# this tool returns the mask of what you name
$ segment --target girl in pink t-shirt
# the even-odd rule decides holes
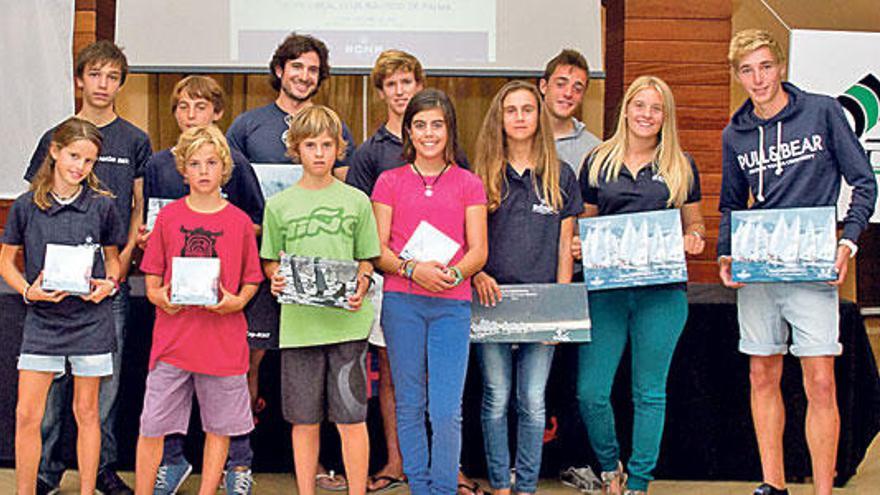
[[[467,366],[470,324],[471,276],[482,268],[487,255],[486,199],[482,183],[477,176],[457,166],[454,161],[457,145],[455,112],[450,100],[441,90],[427,89],[416,94],[407,105],[403,120],[403,153],[408,165],[384,172],[377,181],[372,196],[382,250],[377,266],[386,274],[381,322],[385,335],[394,384],[399,437],[405,473],[413,493],[455,493],[461,441],[461,402]],[[431,421],[432,437],[430,453],[425,424],[426,411]]]

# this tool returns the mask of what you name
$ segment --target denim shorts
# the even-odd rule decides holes
[[[749,284],[737,290],[737,301],[740,332],[739,350],[747,355],[768,356],[783,354],[789,352],[789,336],[791,341],[790,352],[797,357],[823,356],[836,356],[842,354],[842,346],[839,342],[839,307],[837,287],[821,282],[804,282],[800,283],[759,283]]]
[[[36,354],[21,354],[18,359],[17,369],[22,370],[54,373],[59,376],[63,376],[66,372],[66,365],[69,361],[73,376],[88,377],[98,377],[109,376],[113,374],[113,358],[112,353],[103,353],[105,354],[69,356],[40,355]]]

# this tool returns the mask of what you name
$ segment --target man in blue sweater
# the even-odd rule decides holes
[[[740,351],[750,356],[751,408],[763,470],[763,482],[754,495],[786,495],[783,455],[784,407],[780,387],[784,353],[790,351],[801,360],[807,399],[806,434],[812,461],[815,494],[830,495],[832,491],[840,423],[836,400],[834,358],[843,351],[838,339],[838,286],[845,280],[848,259],[856,254],[859,235],[865,229],[874,208],[877,186],[864,150],[850,128],[839,104],[831,97],[808,93],[782,80],[785,74],[785,58],[777,42],[764,30],[744,30],[733,36],[728,57],[735,78],[750,96],[723,131],[723,174],[719,208],[723,216],[719,228],[718,250],[721,279],[726,286],[738,289],[737,297],[740,332]],[[738,284],[731,277],[730,213],[734,210],[829,206],[837,203],[842,176],[853,188],[852,201],[845,216],[835,264],[840,276],[831,283]]]

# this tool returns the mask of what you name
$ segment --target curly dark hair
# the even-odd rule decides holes
[[[269,66],[270,72],[269,76],[271,85],[274,90],[279,91],[281,87],[281,81],[276,74],[276,67],[283,69],[288,60],[293,60],[308,52],[315,52],[318,56],[320,63],[320,67],[317,85],[319,89],[322,82],[329,77],[330,71],[330,67],[328,61],[329,55],[329,51],[324,42],[310,35],[298,34],[292,31],[276,49],[270,62]]]

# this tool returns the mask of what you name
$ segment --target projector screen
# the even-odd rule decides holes
[[[124,47],[133,70],[146,72],[203,70],[264,72],[277,45],[292,31],[314,35],[326,42],[330,50],[330,63],[335,73],[364,73],[371,68],[377,55],[384,49],[395,48],[406,50],[419,57],[426,69],[435,73],[468,74],[533,74],[542,70],[547,60],[566,47],[578,49],[587,57],[593,75],[602,75],[600,0],[556,0],[546,3],[529,0],[188,0],[184,2],[177,0],[117,0],[116,41]]]

